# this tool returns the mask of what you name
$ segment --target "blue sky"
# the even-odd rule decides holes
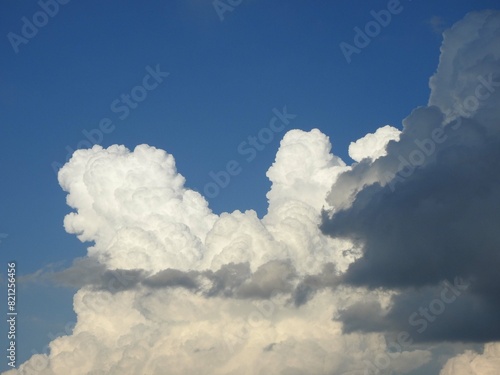
[[[32,273],[49,264],[68,264],[74,258],[85,255],[87,246],[65,232],[61,222],[69,210],[52,166],[54,162],[65,164],[68,148],[74,149],[85,138],[82,131],[96,129],[103,118],[111,119],[114,130],[103,136],[101,145],[123,144],[130,148],[145,143],[165,150],[174,155],[179,172],[185,176],[189,187],[201,192],[210,180],[209,172],[222,170],[230,160],[237,160],[243,169],[218,196],[208,201],[215,212],[255,209],[261,217],[266,213],[266,193],[271,185],[265,176],[286,130],[319,128],[330,137],[334,153],[348,162],[347,148],[351,142],[387,123],[401,129],[401,121],[416,106],[426,104],[429,96],[428,80],[437,67],[441,37],[437,29],[448,27],[472,10],[498,7],[498,1],[401,1],[402,10],[348,64],[338,45],[342,42],[353,43],[355,26],[363,27],[372,17],[369,11],[387,9],[387,1],[331,1],[313,2],[293,0],[244,0],[221,20],[210,1],[195,0],[143,1],[91,1],[60,4],[58,12],[16,53],[7,36],[11,32],[21,35],[22,17],[32,18],[41,8],[35,1],[4,1],[1,7],[0,79],[1,163],[2,171],[0,232],[8,235],[0,244],[3,276],[7,260],[16,260],[19,274]],[[63,332],[66,324],[74,320],[71,290],[28,284],[20,286],[19,361],[27,359],[33,349],[39,351],[49,340],[49,333]],[[238,145],[267,126],[276,107],[298,116],[248,163],[237,150]],[[110,109],[112,103],[142,83],[149,67],[170,73],[123,119]],[[7,369],[2,360],[0,370]]]

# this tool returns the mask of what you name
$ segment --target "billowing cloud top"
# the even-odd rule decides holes
[[[272,182],[267,215],[260,219],[254,211],[214,214],[203,196],[185,187],[185,178],[177,172],[173,155],[143,144],[131,151],[122,146],[77,151],[59,173],[59,183],[68,194],[66,203],[75,210],[64,219],[65,230],[92,244],[86,257],[75,261],[69,269],[44,274],[57,282],[79,287],[73,302],[78,321],[72,334],[52,340],[49,353],[36,355],[9,374],[69,375],[74,374],[306,374],[423,374],[432,369],[438,372],[445,352],[449,358],[440,375],[459,374],[491,375],[499,372],[500,334],[498,285],[500,201],[499,58],[500,12],[486,11],[469,15],[445,33],[438,70],[430,81],[432,91],[428,107],[415,109],[403,122],[402,132],[387,125],[351,144],[349,154],[357,162],[350,166],[331,153],[330,139],[317,129],[307,132],[292,129],[283,137],[275,161],[266,174]],[[445,343],[426,348],[421,342],[459,341],[487,343],[483,354]]]
[[[358,163],[364,159],[369,159],[373,161],[387,154],[386,148],[389,142],[398,140],[401,132],[397,129],[389,125],[377,129],[375,133],[369,133],[362,138],[354,142],[349,145],[349,156]]]
[[[64,224],[67,232],[77,234],[81,241],[94,241],[95,245],[89,249],[89,256],[95,257],[103,264],[110,268],[132,269],[139,268],[150,271],[158,271],[165,268],[172,267],[184,270],[199,266],[203,252],[203,243],[216,218],[211,212],[205,199],[198,193],[184,187],[185,178],[177,172],[173,156],[161,150],[145,145],[137,146],[133,153],[123,146],[114,146],[104,149],[98,145],[88,150],[78,150],[59,173],[59,181],[63,189],[68,192],[67,204],[78,211],[65,216]]]

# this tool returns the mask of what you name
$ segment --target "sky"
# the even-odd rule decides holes
[[[0,18],[3,40],[0,44],[1,197],[0,238],[2,293],[7,312],[8,262],[17,263],[16,369],[7,374],[157,374],[168,368],[172,374],[368,374],[496,374],[500,368],[499,292],[500,240],[495,226],[500,220],[499,135],[500,19],[498,1],[323,1],[201,0],[85,2],[43,1],[3,2]],[[8,324],[2,324],[2,344],[8,349]],[[13,369],[3,357],[0,372]]]

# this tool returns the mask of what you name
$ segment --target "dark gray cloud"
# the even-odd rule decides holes
[[[367,184],[358,191],[351,206],[330,217],[326,212],[323,216],[322,230],[330,236],[350,239],[363,249],[363,256],[350,265],[341,281],[350,285],[399,290],[403,292],[394,297],[392,308],[384,317],[373,303],[360,303],[344,311],[339,318],[344,324],[345,332],[364,331],[408,330],[408,315],[430,298],[441,282],[459,277],[470,280],[471,287],[467,294],[446,309],[445,316],[432,324],[423,332],[415,336],[416,341],[452,340],[485,342],[500,339],[500,272],[500,232],[498,228],[500,220],[500,138],[497,131],[474,118],[461,118],[454,128],[449,125],[443,129],[447,140],[436,147],[431,160],[392,185],[379,183]],[[431,108],[420,110],[408,118],[408,131],[426,121],[425,111],[436,111]],[[339,180],[352,180],[354,175],[367,173],[365,165],[349,172]],[[380,168],[391,156],[390,152],[387,157],[377,160]]]
[[[384,319],[384,313],[379,301],[374,300],[372,301],[360,301],[353,304],[346,309],[340,310],[338,318],[343,324],[343,333],[360,332],[375,332],[387,330],[390,326],[388,323],[387,319]]]
[[[300,281],[294,290],[292,295],[295,306],[299,306],[308,302],[314,295],[316,291],[327,288],[334,288],[340,284],[340,278],[334,264],[328,263],[324,265],[321,273],[317,275],[306,275],[303,280]]]
[[[415,341],[453,340],[485,342],[500,339],[500,233],[499,229],[500,219],[500,58],[496,52],[500,38],[500,12],[487,11],[469,16],[481,30],[471,34],[465,24],[447,34],[438,71],[430,82],[432,90],[429,106],[416,109],[403,122],[404,127],[399,142],[388,143],[387,155],[372,162],[363,161],[339,177],[327,198],[335,209],[334,213],[324,212],[321,227],[323,232],[333,237],[350,239],[362,252],[362,256],[350,265],[342,278],[342,283],[374,289],[379,288],[397,291],[387,312],[376,303],[367,301],[346,308],[338,317],[344,324],[345,332],[412,330],[409,316],[436,299],[446,281],[459,277],[470,282],[470,288],[451,304],[447,304],[442,316],[416,335]],[[480,35],[482,39],[460,46],[445,43],[455,37],[460,39],[464,34],[473,39]]]
[[[249,263],[230,263],[221,267],[218,271],[206,271],[202,274],[212,281],[212,286],[208,292],[208,296],[221,296],[230,297],[234,296],[235,292],[243,283],[243,282],[251,277],[251,272]]]
[[[154,288],[177,287],[182,287],[188,289],[195,289],[199,286],[196,280],[198,273],[193,271],[189,272],[184,272],[179,270],[173,269],[167,269],[159,272],[143,280],[142,284],[149,287]]]
[[[202,293],[208,297],[219,297],[249,299],[268,299],[278,294],[290,294],[290,300],[294,305],[299,306],[307,302],[317,290],[334,287],[339,284],[339,277],[333,264],[329,263],[324,265],[321,274],[299,277],[294,266],[288,261],[269,261],[258,268],[255,272],[251,271],[249,263],[231,263],[224,265],[217,271],[208,270],[202,271],[183,271],[175,269],[166,269],[150,275],[142,270],[110,270],[92,258],[80,258],[75,260],[71,266],[62,270],[56,270],[51,267],[29,277],[25,277],[26,281],[47,281],[66,287],[80,288],[86,286],[96,290],[105,290],[113,293],[142,287],[155,289],[166,288],[184,288],[196,293]]]
[[[85,286],[91,287],[97,290],[106,290],[113,293],[134,288],[144,279],[147,277],[147,273],[142,270],[110,270],[93,258],[89,257],[75,259],[70,267],[60,270],[60,266],[51,265],[37,273],[23,277],[23,280],[27,281],[46,282],[51,282],[61,286],[75,288],[81,288]]]
[[[409,288],[397,294],[392,298],[390,311],[384,311],[377,301],[359,301],[341,312],[337,319],[343,322],[343,333],[360,332],[387,332],[388,341],[394,340],[402,332],[406,332],[411,343],[428,342],[457,341],[461,342],[478,343],[497,341],[500,336],[500,328],[498,314],[500,307],[499,300],[490,297],[486,298],[476,293],[472,283],[465,290],[455,287],[452,282],[446,282],[436,286],[430,286],[417,289]]]
[[[428,285],[456,277],[477,277],[479,282],[483,279],[498,281],[497,270],[500,265],[500,234],[495,223],[500,223],[500,138],[485,135],[481,146],[465,143],[448,145],[439,150],[433,163],[415,171],[412,175],[397,184],[397,188],[393,192],[388,184],[383,187],[377,183],[367,186],[358,193],[351,207],[335,214],[331,219],[324,215],[322,230],[331,236],[349,238],[363,247],[363,257],[351,264],[343,279],[346,283],[371,287],[384,287],[393,288]],[[463,128],[480,126],[464,119]]]
[[[471,281],[471,287],[467,294],[447,309],[445,318],[438,320],[422,333],[416,336],[416,340],[453,340],[486,342],[500,339],[500,272],[500,232],[497,227],[500,221],[500,138],[473,119],[462,119],[460,129],[448,128],[449,141],[437,148],[434,160],[398,183],[393,190],[389,184],[382,186],[377,183],[364,187],[356,196],[350,208],[340,211],[330,218],[325,213],[321,229],[330,236],[349,238],[363,249],[363,256],[349,266],[341,282],[358,286],[402,290],[393,300],[393,305],[388,315],[381,318],[373,304],[360,304],[345,311],[340,318],[344,323],[346,331],[383,331],[389,329],[408,329],[408,311],[415,309],[426,300],[442,281],[460,277]]]
[[[237,296],[245,298],[259,298],[266,299],[271,297],[276,293],[290,293],[293,287],[292,282],[297,277],[295,269],[290,262],[278,261],[270,261],[257,269],[255,273],[253,273],[249,279],[242,283],[237,292]]]

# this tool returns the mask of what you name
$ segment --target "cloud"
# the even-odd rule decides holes
[[[70,268],[60,271],[49,270],[32,276],[79,288],[73,300],[78,321],[71,335],[60,337],[50,343],[50,353],[34,356],[11,374],[27,374],[35,369],[40,374],[163,374],[168,367],[170,374],[232,374],[269,372],[280,374],[325,374],[333,372],[364,371],[364,360],[373,362],[377,352],[386,348],[381,334],[361,335],[342,335],[341,323],[332,319],[343,300],[353,298],[348,287],[333,294],[340,273],[356,256],[348,241],[334,240],[324,236],[319,229],[320,211],[330,184],[346,167],[340,159],[332,155],[328,138],[317,130],[309,132],[294,130],[287,133],[281,143],[275,162],[268,173],[272,183],[269,199],[269,213],[260,220],[254,211],[213,214],[202,196],[184,186],[184,178],[178,173],[172,156],[153,147],[142,145],[131,151],[122,146],[100,147],[77,151],[59,173],[59,182],[68,193],[67,202],[75,210],[64,218],[65,229],[85,241],[93,242],[86,258],[76,260]],[[409,349],[403,355],[412,358],[411,367],[402,362],[397,365],[406,369],[429,360],[428,353]],[[295,158],[302,161],[302,168],[296,168]]]
[[[20,277],[18,281],[25,282],[33,282],[37,283],[44,282],[50,282],[56,285],[61,286],[80,289],[85,286],[90,286],[96,289],[107,290],[113,293],[135,287],[147,275],[142,269],[128,270],[123,270],[119,269],[111,270],[107,268],[93,258],[87,257],[75,259],[70,267],[60,270],[61,266],[56,264],[52,264],[32,274]]]
[[[148,273],[141,269],[126,270],[122,269],[108,269],[93,258],[76,258],[71,266],[59,271],[54,270],[55,266],[50,266],[33,274],[22,277],[19,281],[28,282],[49,282],[55,285],[76,288],[87,287],[96,291],[105,291],[115,293],[140,287],[155,289],[166,288],[181,288],[202,293],[209,298],[217,296],[239,298],[267,299],[279,293],[291,296],[294,289],[301,286],[297,284],[299,279],[294,266],[288,261],[270,261],[258,267],[256,271],[252,273],[249,263],[231,263],[224,265],[216,271],[209,270],[199,271],[194,270],[184,271],[170,268],[162,270],[156,273]],[[334,268],[330,262],[321,274],[307,276],[306,283],[316,280],[336,278]],[[315,281],[315,291],[332,285],[323,282]]]
[[[369,133],[360,139],[354,142],[351,142],[349,146],[349,156],[357,162],[359,162],[367,158],[373,161],[387,154],[386,149],[387,144],[391,141],[398,141],[401,132],[397,129],[388,125],[377,129],[375,133]]]
[[[474,351],[468,351],[448,361],[439,375],[493,375],[498,374],[498,370],[500,367],[500,344],[495,343],[485,345],[483,353],[479,353]]]
[[[498,292],[500,260],[500,235],[494,223],[500,222],[500,129],[498,125],[500,108],[500,11],[484,11],[470,14],[445,32],[438,69],[430,81],[431,93],[428,106],[415,109],[403,122],[404,127],[398,142],[390,142],[386,148],[387,154],[375,160],[362,160],[337,178],[326,200],[336,209],[323,212],[322,230],[331,237],[351,240],[362,255],[351,264],[342,276],[342,282],[351,285],[395,291],[388,309],[381,308],[376,301],[360,301],[345,309],[339,316],[346,332],[392,332],[412,328],[410,318],[414,312],[426,307],[440,295],[444,282],[460,277],[470,282],[470,288],[446,308],[442,318],[429,321],[428,327],[413,338],[417,341],[434,341],[451,340],[483,342],[500,340],[500,321],[497,313],[500,303]],[[433,309],[440,310],[439,303]]]
[[[281,144],[275,161],[266,174],[272,183],[271,189],[267,194],[271,212],[273,208],[272,205],[291,200],[296,200],[306,203],[316,209],[320,209],[325,203],[325,195],[339,174],[344,171],[349,169],[341,159],[331,153],[331,144],[327,136],[323,134],[317,128],[309,132],[291,131],[286,134]]]
[[[415,109],[403,122],[403,131],[387,126],[352,143],[349,151],[356,163],[349,166],[331,152],[331,141],[317,129],[310,131],[292,130],[284,135],[274,162],[267,173],[272,185],[267,195],[269,211],[262,219],[252,210],[215,215],[202,195],[186,187],[184,177],[177,171],[173,155],[145,144],[131,150],[118,145],[76,151],[57,176],[73,211],[64,220],[65,230],[90,244],[87,256],[61,272],[50,269],[31,276],[78,288],[73,300],[77,321],[72,334],[52,340],[49,353],[35,355],[8,375],[135,374],[216,374],[304,374],[313,375],[385,373],[416,374],[444,363],[440,356],[448,347],[441,340],[480,342],[498,340],[498,288],[500,200],[500,154],[498,65],[499,13],[490,11],[470,14],[445,33],[439,66],[430,83],[432,89],[429,106]],[[472,351],[448,353],[441,375],[452,374],[460,363],[481,375],[498,366],[498,344],[487,344],[483,354]],[[436,342],[431,347],[420,344],[428,341]]]

